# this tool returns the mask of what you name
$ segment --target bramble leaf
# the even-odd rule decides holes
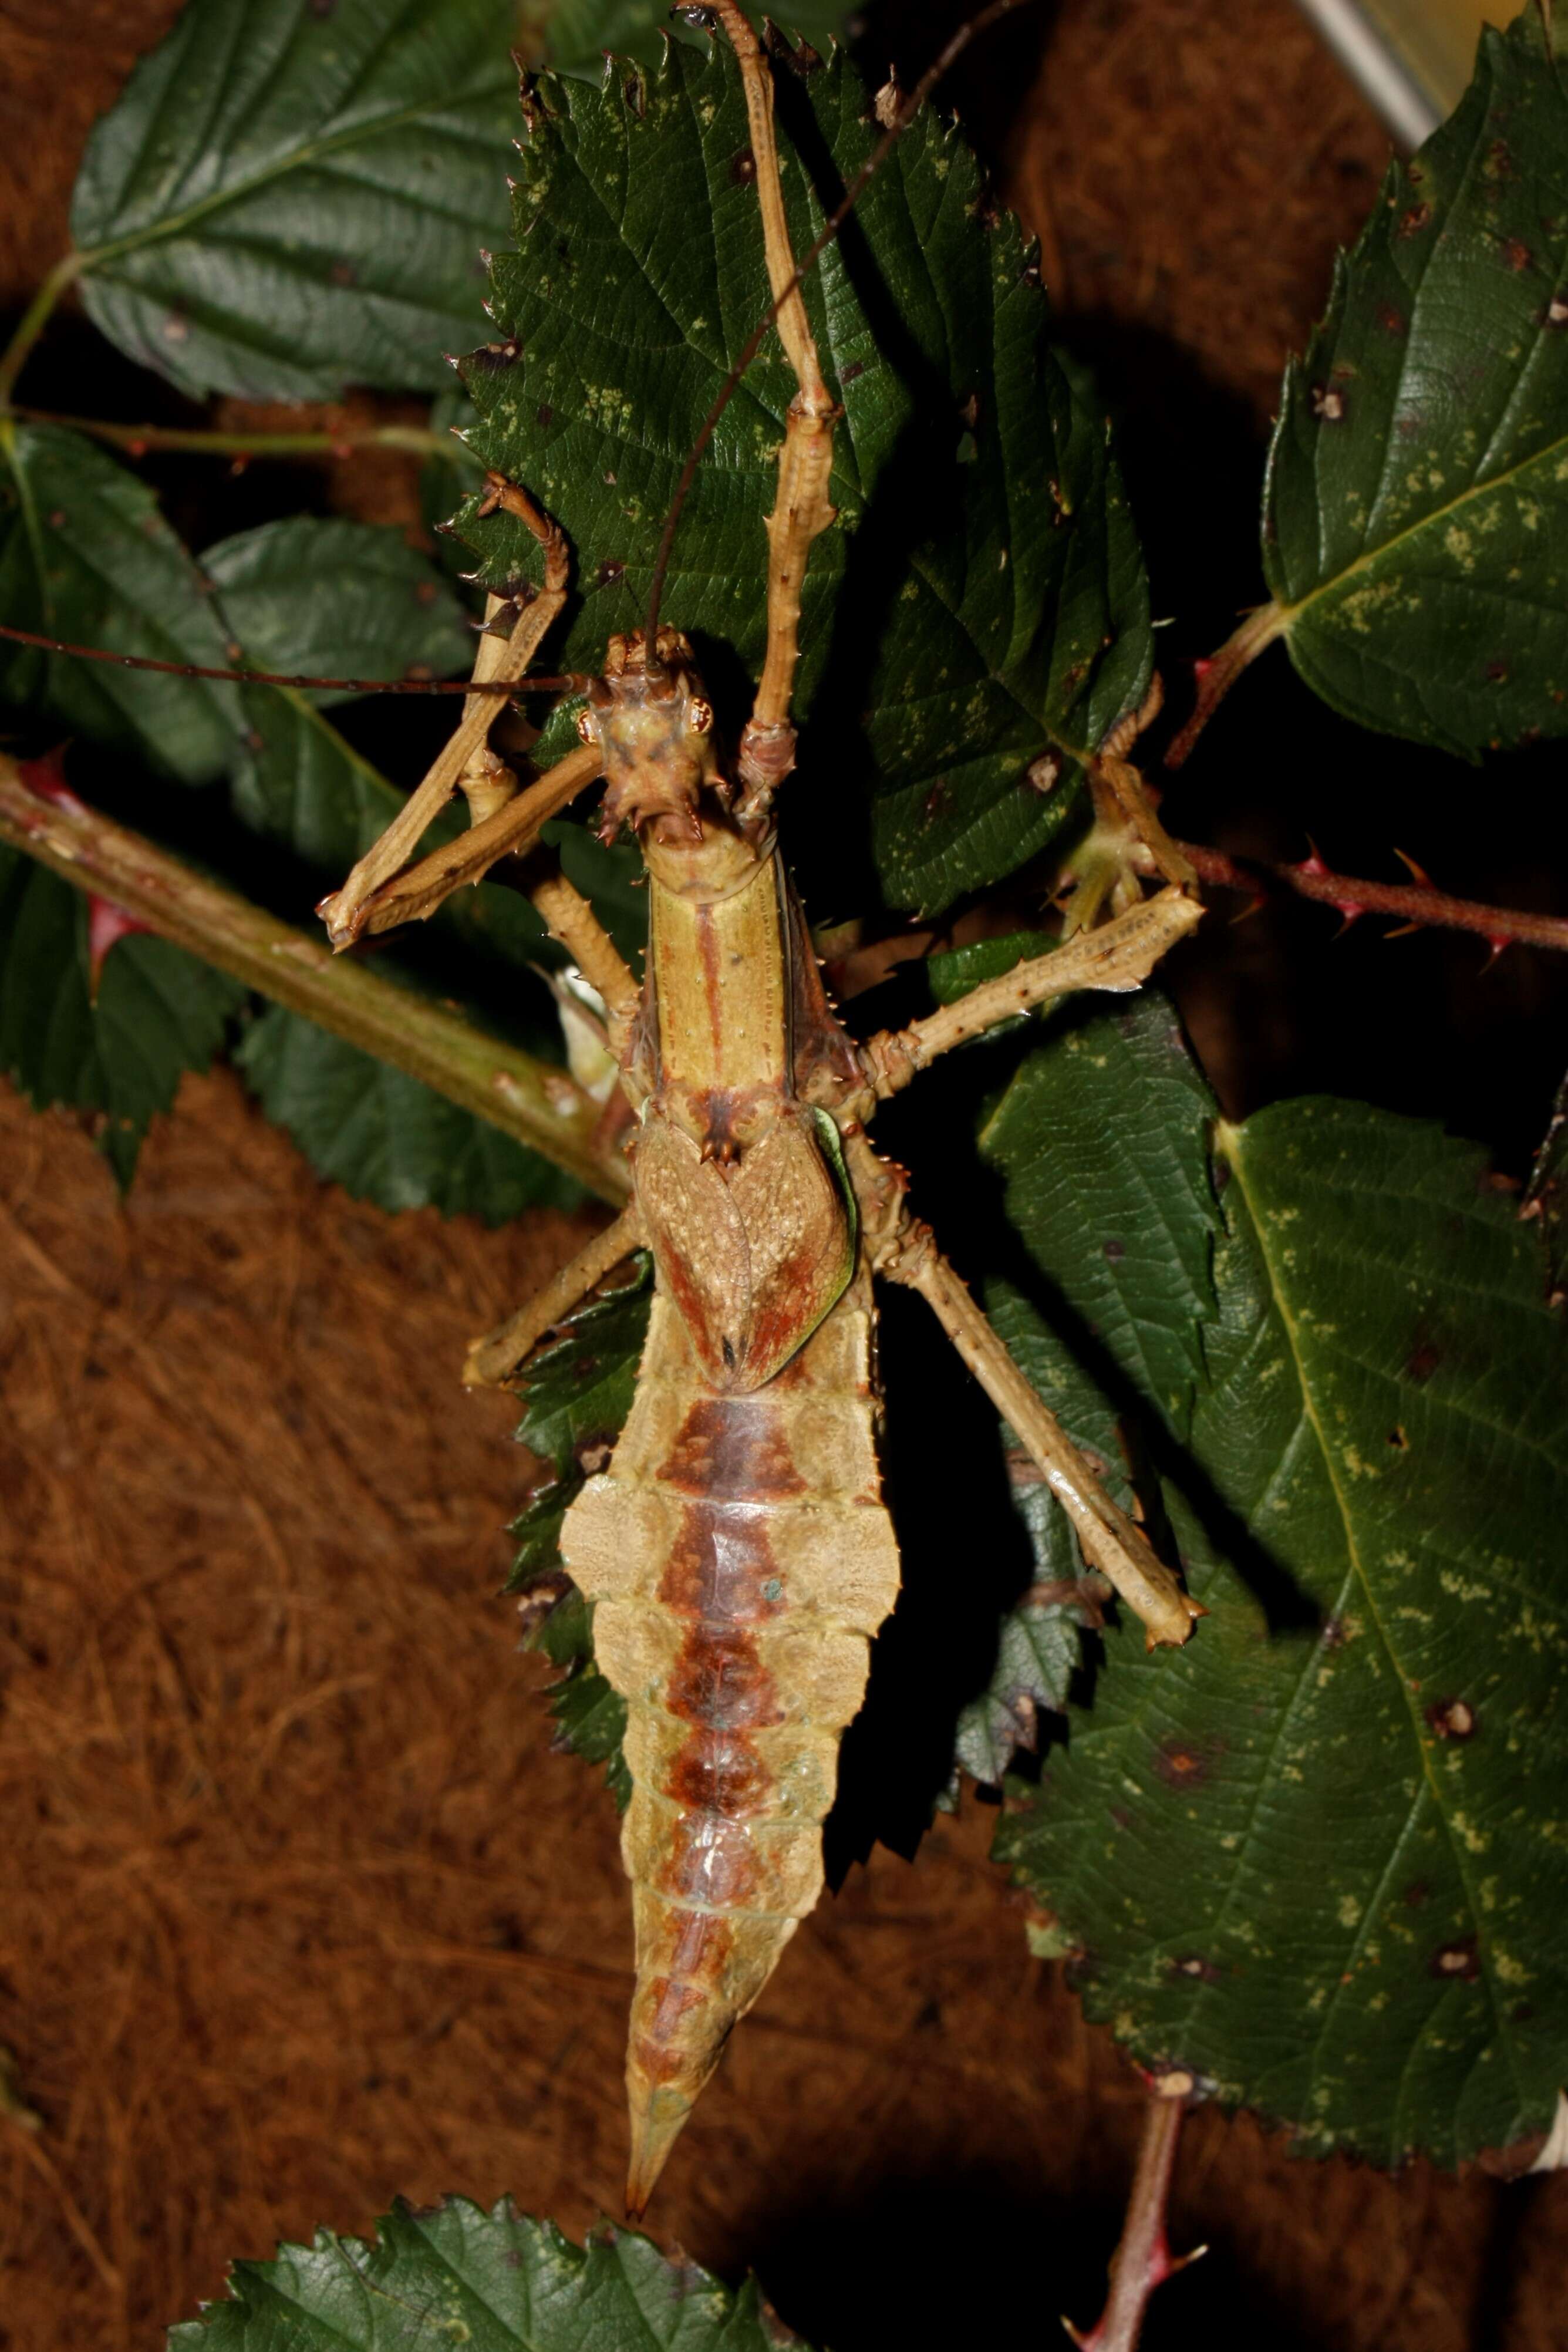
[[[465,2199],[452,2199],[433,2210],[416,2211],[401,2202],[379,2222],[374,2243],[319,2231],[312,2246],[283,2245],[273,2261],[236,2263],[229,2276],[229,2297],[169,2331],[168,2352],[447,2352],[455,2341],[473,2352],[622,2352],[633,2344],[662,2352],[777,2352],[797,2342],[767,2309],[752,2280],[734,2294],[693,2263],[672,2264],[647,2239],[630,2231],[606,2231],[580,2250],[551,2224],[524,2217],[504,2198],[488,2212]]]
[[[152,491],[126,468],[77,433],[8,421],[0,425],[0,604],[9,623],[72,642],[157,659],[221,667],[232,665],[225,634],[191,556],[162,518]],[[131,753],[156,774],[195,785],[226,773],[242,755],[246,721],[238,687],[96,664],[7,645],[0,646],[0,698],[9,706],[41,711],[70,733]]]
[[[1027,771],[1049,742],[1090,749],[1142,697],[1152,665],[1145,580],[1102,417],[1050,350],[1048,310],[1016,222],[988,211],[976,162],[957,134],[928,111],[905,136],[804,289],[824,367],[842,405],[831,490],[840,522],[816,542],[805,582],[799,708],[810,719],[790,806],[816,789],[834,811],[822,882],[840,907],[851,887],[931,910],[1014,869],[1060,832],[1076,796],[1032,790]],[[516,203],[517,251],[496,259],[493,339],[463,363],[478,457],[531,488],[566,528],[575,550],[580,603],[557,659],[596,667],[609,633],[639,625],[659,536],[687,450],[768,297],[738,68],[723,42],[706,52],[674,46],[658,72],[532,85]],[[767,514],[793,379],[772,336],[720,421],[677,534],[664,615],[723,660],[710,682],[740,714],[745,675],[761,667]],[[822,217],[810,187],[837,188],[877,135],[867,90],[842,56],[803,81],[777,77],[791,233],[801,251]],[[469,502],[458,519],[492,585],[535,575],[538,551],[521,524]],[[867,814],[874,875],[847,879]],[[815,912],[837,911],[812,885],[810,838],[800,852]]]
[[[1353,2148],[1389,2164],[1417,2149],[1450,2164],[1545,2128],[1568,2065],[1568,1976],[1555,1927],[1568,1887],[1560,1820],[1568,1805],[1562,1622],[1568,1606],[1558,1534],[1568,1502],[1568,1388],[1563,1326],[1542,1304],[1540,1253],[1509,1204],[1483,1187],[1478,1153],[1418,1125],[1349,1103],[1286,1103],[1220,1135],[1222,1197],[1211,1286],[1177,1253],[1166,1305],[1184,1282],[1203,1368],[1173,1413],[1160,1365],[1172,1341],[1118,1318],[1104,1282],[1103,1215],[1052,1216],[1040,1261],[1068,1297],[1105,1299],[1106,1386],[1144,1407],[1168,1542],[1210,1613],[1185,1650],[1145,1658],[1134,1628],[1111,1631],[1093,1704],[1000,1829],[998,1850],[1053,1918],[1052,1945],[1074,1948],[1090,2013],[1112,2021],[1143,2061],[1188,2066],[1221,2096],[1291,2122],[1305,2149]],[[1019,1159],[1009,1191],[1031,1253],[1044,1238]],[[1132,1092],[1122,1115],[1129,1147],[1161,1113]],[[1195,1094],[1186,1122],[1188,1154],[1201,1139],[1207,1108]]]
[[[236,1049],[235,1059],[267,1116],[289,1132],[319,1174],[389,1212],[434,1204],[445,1214],[469,1213],[496,1226],[532,1205],[575,1206],[582,1198],[579,1184],[547,1160],[408,1075],[278,1005],[269,1006],[257,1017]]]
[[[39,1109],[54,1103],[100,1115],[96,1139],[122,1188],[129,1186],[151,1118],[171,1107],[184,1072],[207,1067],[246,998],[245,988],[164,940],[146,935],[120,938],[103,960],[96,1006],[89,999],[89,902],[66,882],[14,850],[0,846],[0,1066]]]
[[[529,1360],[523,1393],[525,1411],[517,1433],[518,1441],[551,1465],[550,1474],[531,1496],[511,1529],[519,1546],[507,1590],[524,1594],[524,1647],[538,1648],[566,1671],[551,1699],[561,1745],[604,1767],[619,1809],[625,1810],[632,1784],[622,1749],[626,1717],[625,1702],[593,1664],[591,1611],[571,1583],[559,1550],[560,1523],[589,1474],[603,1466],[630,1407],[646,1333],[650,1301],[650,1262],[639,1255],[639,1277],[571,1316],[560,1337]]]
[[[143,60],[87,142],[70,218],[83,302],[93,321],[120,349],[190,393],[306,400],[331,398],[350,384],[436,391],[447,381],[443,352],[465,345],[479,321],[480,248],[505,234],[505,185],[515,127],[512,0],[339,0],[332,8],[301,8],[298,0],[191,0],[162,43]]]
[[[1544,1242],[1549,1293],[1554,1305],[1561,1305],[1568,1293],[1568,1080],[1565,1076],[1554,1100],[1552,1117],[1533,1165],[1522,1211],[1523,1215],[1540,1219]]]
[[[1408,163],[1392,165],[1378,207],[1337,275],[1328,316],[1286,377],[1265,498],[1264,565],[1293,663],[1318,693],[1354,720],[1475,759],[1487,748],[1568,732],[1568,102],[1563,34],[1528,5],[1506,31],[1483,30],[1475,77],[1458,110]]]

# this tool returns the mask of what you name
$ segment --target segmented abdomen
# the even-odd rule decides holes
[[[637,1976],[627,2062],[634,2143],[630,2202],[637,2210],[737,2018],[752,2004],[821,1886],[821,1825],[833,1797],[839,1737],[862,1703],[871,1637],[896,1598],[899,1563],[873,1454],[870,1284],[862,1271],[797,1356],[763,1390],[716,1395],[699,1372],[682,1319],[667,1297],[656,1295],[633,1407],[607,1472],[591,1480],[565,1520],[563,1553],[581,1591],[594,1601],[597,1661],[629,1705],[626,1752],[633,1784],[622,1847],[634,1890]]]

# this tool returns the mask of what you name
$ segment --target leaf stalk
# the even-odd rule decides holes
[[[21,370],[63,294],[68,289],[81,271],[84,257],[71,250],[55,265],[35,293],[0,360],[0,410],[8,406],[12,392]]]
[[[1135,2352],[1148,2300],[1156,2285],[1206,2253],[1203,2245],[1179,2259],[1171,2255],[1166,2232],[1166,2206],[1186,2098],[1193,2087],[1191,2076],[1175,2074],[1159,2080],[1150,2080],[1143,2136],[1123,2233],[1111,2264],[1109,2296],[1103,2315],[1092,2331],[1082,2335],[1064,2317],[1062,2325],[1081,2352]]]

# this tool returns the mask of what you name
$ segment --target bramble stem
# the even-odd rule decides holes
[[[19,322],[0,362],[0,408],[5,407],[21,370],[58,301],[81,270],[83,257],[72,251],[57,263],[40,285]]]
[[[1410,927],[1450,928],[1472,932],[1485,939],[1496,952],[1513,941],[1568,952],[1568,918],[1493,907],[1441,892],[1424,880],[1418,886],[1380,883],[1336,874],[1315,856],[1296,863],[1260,859],[1240,861],[1215,849],[1183,842],[1177,844],[1203,883],[1260,898],[1273,881],[1307,898],[1333,906],[1348,922],[1367,912],[1400,916]]]
[[[36,788],[41,763],[24,764],[0,754],[0,841],[31,856],[76,887],[107,899],[159,935],[415,1078],[563,1169],[604,1199],[619,1204],[630,1188],[624,1160],[597,1140],[601,1108],[563,1071],[486,1034],[460,1017],[302,934],[153,845],[56,790],[46,794]]]
[[[340,456],[361,447],[382,447],[427,457],[453,455],[453,436],[420,425],[398,425],[293,432],[242,432],[124,424],[16,405],[10,412],[20,421],[73,430],[122,448],[134,458],[151,450],[243,458],[271,457]]]
[[[1150,2083],[1144,2131],[1123,2233],[1111,2264],[1109,2297],[1100,2320],[1088,2335],[1080,2334],[1065,2317],[1062,2324],[1081,2352],[1135,2352],[1149,2296],[1160,2283],[1201,2256],[1207,2249],[1202,2246],[1180,2259],[1171,2256],[1166,2234],[1166,2210],[1190,2076],[1177,2076]]]

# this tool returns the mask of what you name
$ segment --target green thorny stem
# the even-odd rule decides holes
[[[613,1143],[601,1140],[600,1107],[564,1071],[491,1036],[443,1007],[327,949],[145,839],[112,823],[61,791],[41,762],[26,765],[0,753],[0,843],[24,852],[79,889],[106,900],[143,927],[417,1079],[567,1171],[608,1202],[622,1201],[630,1187],[624,1160]]]

